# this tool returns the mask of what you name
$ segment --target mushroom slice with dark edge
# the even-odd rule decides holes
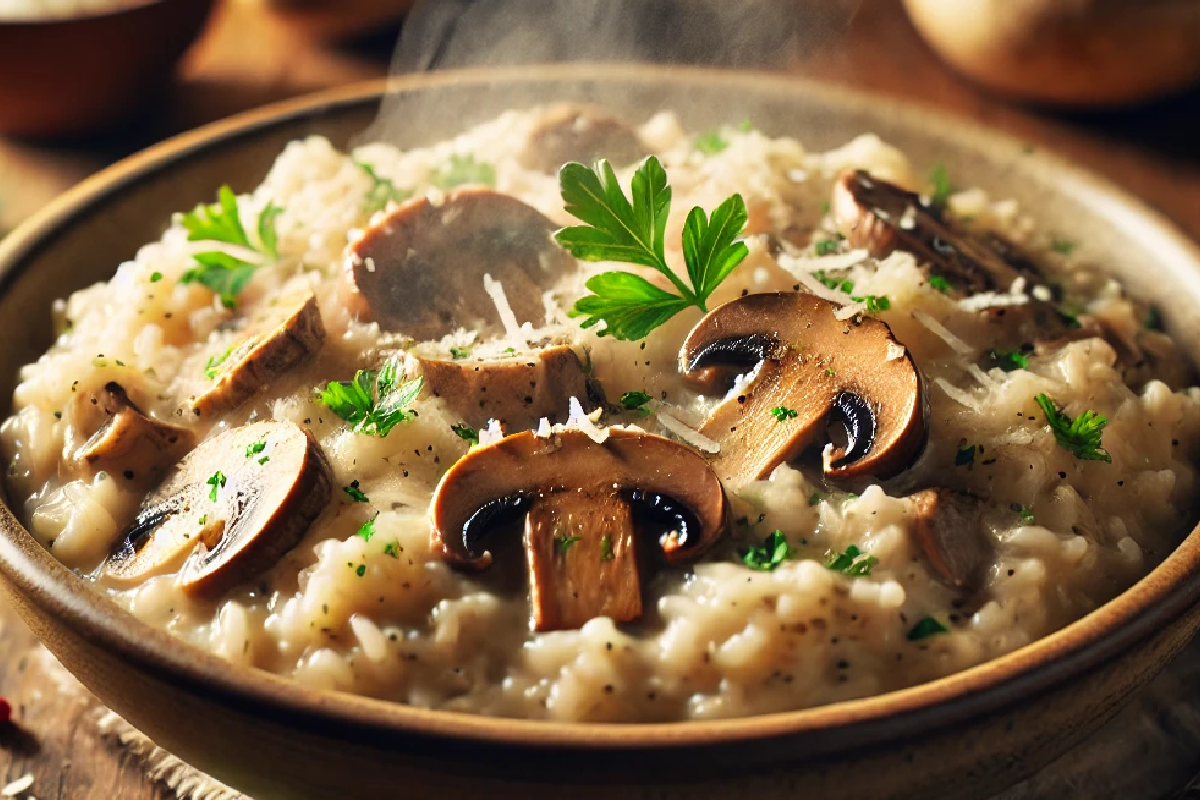
[[[522,167],[554,175],[564,163],[571,162],[590,164],[603,157],[618,166],[630,164],[647,154],[648,149],[630,124],[595,107],[565,103],[556,105],[546,110],[538,124],[531,133],[518,159]]]
[[[776,466],[797,456],[823,432],[827,419],[843,425],[848,443],[841,452],[826,452],[825,474],[832,479],[867,477],[886,479],[909,467],[922,451],[927,438],[927,405],[920,373],[908,352],[896,341],[886,323],[870,317],[844,321],[835,318],[836,305],[812,295],[791,292],[748,295],[710,311],[690,332],[680,352],[680,368],[685,377],[711,367],[740,366],[745,373],[761,361],[757,376],[738,396],[727,398],[713,410],[699,432],[721,445],[712,468],[735,485],[766,478]]]
[[[215,597],[255,577],[274,564],[295,545],[330,500],[332,473],[324,454],[309,432],[291,422],[266,421],[235,428],[204,442],[184,458],[144,500],[135,519],[101,568],[101,578],[117,586],[133,586],[152,576],[178,570],[177,584],[189,595]]]
[[[492,563],[489,540],[525,518],[524,545],[534,630],[573,629],[600,615],[621,622],[637,619],[642,611],[641,572],[657,559],[675,565],[692,561],[708,550],[727,529],[728,505],[720,482],[701,456],[684,445],[644,432],[611,428],[602,444],[582,432],[567,430],[542,439],[529,432],[515,434],[490,445],[474,448],[443,476],[431,501],[431,544],[433,552],[449,563],[480,571]],[[646,537],[655,543],[646,549]]]
[[[116,382],[108,382],[101,390],[77,393],[68,416],[70,427],[64,442],[64,461],[122,476],[131,480],[157,476],[163,473],[193,447],[196,436],[188,429],[151,419],[129,398],[124,388]],[[86,440],[79,442],[77,434],[88,431]]]
[[[587,378],[577,354],[569,346],[552,346],[532,354],[506,358],[449,360],[418,356],[425,384],[435,397],[440,397],[447,407],[472,427],[483,427],[493,418],[505,423],[511,428],[532,428],[544,416],[552,422],[565,421],[570,397],[576,397],[593,407],[604,402],[599,387]]]
[[[483,289],[483,275],[488,274],[502,285],[517,320],[530,321],[544,317],[543,293],[563,275],[578,268],[575,260],[550,238],[558,226],[540,212],[513,197],[487,189],[469,188],[450,192],[439,206],[424,196],[408,200],[376,220],[350,249],[345,266],[345,301],[359,319],[376,321],[383,330],[402,333],[419,340],[439,338],[458,328],[474,329],[485,335],[499,332],[496,304]]]
[[[1030,260],[1020,256],[1012,244],[994,236],[987,240],[977,239],[955,228],[943,220],[939,211],[923,203],[919,196],[896,185],[876,178],[862,170],[843,173],[835,183],[831,199],[831,210],[836,226],[852,247],[866,249],[873,257],[882,258],[897,249],[910,252],[929,266],[934,274],[946,278],[957,290],[967,293],[1007,290],[1017,277],[1040,279],[1040,274]]]
[[[946,488],[932,488],[911,495],[908,499],[913,508],[915,537],[927,559],[936,572],[951,586],[972,589],[978,589],[993,558],[993,547],[981,530],[982,507],[978,498]]]
[[[319,351],[324,343],[326,334],[315,296],[311,293],[284,297],[250,322],[238,343],[223,355],[218,354],[211,368],[215,370],[215,377],[211,386],[190,401],[192,412],[198,416],[207,416],[234,408],[251,398],[278,376],[292,369]]]

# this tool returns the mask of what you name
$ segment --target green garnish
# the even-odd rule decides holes
[[[821,256],[826,256],[836,254],[839,249],[839,242],[835,239],[824,239],[816,242],[814,246],[816,255]]]
[[[375,534],[375,526],[376,520],[373,518],[362,524],[356,532],[355,535],[368,543]]]
[[[270,457],[268,456],[264,456],[258,460],[258,465],[263,465],[267,463],[270,459]]]
[[[1000,351],[992,350],[989,354],[990,360],[1004,372],[1007,373],[1027,368],[1029,364],[1029,358],[1018,350]]]
[[[496,181],[495,170],[491,164],[484,162],[476,161],[473,155],[469,154],[465,155],[452,154],[448,162],[431,178],[434,184],[445,189],[470,184],[479,184],[494,186]]]
[[[1034,515],[1032,507],[1028,507],[1018,503],[1012,503],[1010,506],[1010,510],[1019,515],[1025,523],[1032,523],[1034,520]]]
[[[905,638],[909,641],[918,641],[934,635],[950,632],[948,628],[936,619],[932,617],[926,617],[918,621],[907,633]]]
[[[504,355],[510,355],[515,354],[516,350],[511,346],[506,348],[502,351]]]
[[[364,577],[366,570],[366,564],[359,564],[355,570],[355,574],[359,577]]]
[[[451,424],[451,430],[461,439],[465,441],[471,446],[475,446],[479,444],[479,432],[474,428],[469,426],[464,423]]]
[[[810,507],[815,506],[821,502],[822,498],[822,494],[819,492],[813,492],[808,499],[808,504]]]
[[[936,164],[930,172],[929,181],[932,186],[932,191],[930,195],[930,201],[933,206],[944,206],[954,190],[953,186],[949,178],[947,170],[944,164]]]
[[[283,210],[270,202],[259,214],[257,222],[258,245],[251,242],[240,220],[237,198],[228,185],[223,185],[218,192],[218,202],[214,204],[199,204],[192,212],[181,215],[180,222],[188,231],[188,241],[210,241],[234,245],[260,254],[263,258],[256,264],[222,251],[207,251],[193,254],[193,259],[200,265],[187,270],[180,278],[180,284],[200,283],[218,294],[223,305],[228,308],[236,308],[236,299],[257,268],[265,263],[278,260],[277,239],[274,220]]]
[[[371,215],[385,208],[391,202],[400,203],[412,196],[412,191],[399,189],[390,178],[381,177],[371,165],[355,159],[354,164],[364,171],[372,181],[372,185],[366,194],[363,207],[364,212]]]
[[[947,279],[941,276],[933,275],[928,280],[930,287],[944,294],[951,290],[952,286]]]
[[[395,425],[416,415],[406,408],[415,401],[423,385],[422,377],[406,382],[399,382],[397,359],[391,357],[379,371],[359,370],[350,382],[330,381],[320,393],[318,401],[328,407],[339,417],[352,424],[355,432],[385,437]]]
[[[789,408],[781,406],[777,406],[770,409],[770,413],[777,419],[777,422],[783,422],[791,418],[795,418],[798,416],[798,412]]]
[[[1080,329],[1082,326],[1076,314],[1071,313],[1060,307],[1061,308],[1056,309],[1056,313],[1062,323],[1071,329]]]
[[[963,445],[958,447],[955,458],[955,466],[969,465],[974,462],[976,450],[976,445],[972,444],[970,445]]]
[[[460,360],[468,358],[471,352],[470,348],[465,347],[461,348],[452,346],[450,349],[450,353],[453,360]]]
[[[641,276],[627,272],[605,272],[591,277],[585,284],[591,293],[577,300],[568,315],[585,318],[582,328],[590,328],[603,320],[605,327],[597,333],[625,340],[640,340],[679,312],[693,305],[707,313],[706,301],[715,289],[748,254],[746,243],[737,240],[749,218],[741,195],[735,194],[719,205],[710,218],[697,206],[688,215],[681,238],[690,287],[670,269],[664,256],[664,234],[672,196],[664,169],[656,157],[650,156],[635,170],[630,187],[632,202],[624,193],[610,164],[603,159],[593,169],[578,163],[567,163],[560,171],[560,188],[566,211],[586,224],[561,229],[554,235],[559,244],[577,258],[587,261],[615,261],[653,268],[671,281],[678,294],[659,288]]]
[[[198,523],[201,527],[207,524],[207,514],[202,516],[198,519]]]
[[[558,548],[559,555],[565,557],[567,553],[573,545],[580,541],[582,537],[575,535],[569,535],[561,537],[555,537],[555,542]]]
[[[255,442],[248,445],[245,450],[245,457],[248,459],[260,454],[265,450],[266,444],[265,440],[263,441]]]
[[[226,486],[227,478],[219,469],[211,477],[207,479],[206,484],[210,485],[211,489],[209,493],[210,500],[215,502],[217,498],[218,489]]]
[[[1050,248],[1055,252],[1064,255],[1070,255],[1078,247],[1077,243],[1070,240],[1054,237],[1051,241]]]
[[[749,117],[745,117],[735,126],[738,131],[745,133],[751,132],[754,129],[751,121]]]
[[[1111,455],[1103,448],[1101,443],[1102,431],[1107,423],[1107,418],[1088,409],[1074,419],[1060,410],[1051,398],[1043,393],[1035,397],[1056,437],[1057,443],[1080,460],[1100,460],[1111,464]]]
[[[648,393],[634,391],[623,393],[620,399],[620,404],[625,411],[638,411],[649,412],[643,407],[653,399]]]
[[[851,299],[857,302],[865,302],[869,313],[877,313],[881,311],[885,311],[891,309],[890,298],[885,295],[878,296],[876,295],[866,295],[864,296],[851,296]]]
[[[347,486],[342,487],[342,491],[348,495],[352,502],[359,503],[369,503],[369,498],[360,488],[360,481],[354,480]]]
[[[854,283],[847,279],[828,276],[825,270],[819,269],[812,273],[817,280],[828,288],[841,291],[849,295],[854,290]]]
[[[830,553],[825,565],[829,569],[853,577],[869,575],[874,565],[878,562],[878,558],[862,551],[855,545],[850,544],[843,553]]]
[[[789,545],[781,531],[777,530],[765,537],[762,547],[751,546],[742,557],[742,563],[754,571],[773,571],[787,559],[793,557],[797,551]]]
[[[397,538],[391,542],[386,543],[384,549],[384,554],[393,558],[398,559],[402,549]]]
[[[162,280],[163,274],[159,271],[155,271],[150,274],[149,281],[151,283],[156,283]]]
[[[836,373],[832,368],[827,368],[823,371],[827,377],[835,377]]]
[[[613,551],[611,537],[607,534],[602,536],[600,543],[601,549],[601,560],[604,562],[609,562],[613,560],[615,556]]]
[[[718,131],[707,131],[696,136],[693,143],[696,150],[706,155],[714,155],[723,151],[729,146],[729,142],[722,138]]]
[[[1147,309],[1144,321],[1144,324],[1147,329],[1160,331],[1164,330],[1160,309],[1155,305],[1150,305]]]
[[[869,295],[859,296],[853,295],[854,283],[848,279],[828,276],[824,270],[816,270],[812,274],[818,281],[828,288],[850,295],[850,299],[856,302],[866,302],[868,312],[873,313],[890,309],[891,305],[889,296],[883,295]]]
[[[206,363],[204,371],[207,378],[211,379],[215,379],[220,372],[219,366],[224,363],[232,353],[233,347],[231,346],[221,353],[209,357]]]

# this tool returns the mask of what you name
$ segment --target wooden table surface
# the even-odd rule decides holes
[[[929,102],[1017,135],[1037,147],[1048,147],[1126,187],[1172,218],[1195,239],[1200,236],[1200,91],[1139,109],[1089,114],[1049,114],[1007,103],[970,85],[941,64],[916,36],[894,0],[864,0],[842,43],[814,50],[789,67],[797,73]],[[353,45],[325,45],[298,26],[261,6],[261,0],[222,0],[203,38],[185,59],[177,87],[167,102],[114,135],[75,144],[41,145],[0,140],[0,229],[11,227],[78,180],[125,155],[172,134],[271,101],[385,74],[397,30],[383,31]],[[31,792],[43,800],[165,800],[173,794],[149,780],[129,753],[100,737],[86,698],[62,691],[36,650],[31,636],[6,608],[0,607],[0,695],[12,701],[18,726],[0,732],[0,786],[30,772],[36,777]]]

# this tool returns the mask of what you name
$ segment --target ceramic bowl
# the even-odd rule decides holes
[[[105,12],[28,20],[0,18],[0,134],[27,136],[69,136],[104,128],[155,97],[170,80],[177,62],[200,32],[215,0],[148,0]]]
[[[947,678],[903,691],[809,710],[725,721],[646,725],[563,724],[490,718],[421,709],[300,686],[282,678],[231,665],[137,622],[48,555],[5,507],[0,507],[0,592],[56,656],[100,699],[175,754],[260,800],[324,798],[679,798],[912,798],[985,796],[1039,769],[1105,721],[1180,650],[1200,624],[1200,534],[1194,533],[1141,583],[1076,623],[1019,651]],[[1081,254],[1106,261],[1134,292],[1161,305],[1169,328],[1195,357],[1200,355],[1200,251],[1159,216],[1112,186],[1042,152],[935,111],[788,78],[669,69],[558,67],[548,70],[432,74],[394,81],[389,105],[400,110],[395,124],[376,126],[402,146],[436,141],[508,108],[568,98],[605,104],[638,119],[662,107],[675,109],[688,129],[747,118],[767,133],[795,135],[815,149],[833,146],[872,130],[909,152],[920,169],[942,161],[957,179],[1016,199],[1050,229],[1083,243]],[[228,181],[239,192],[256,186],[285,142],[315,132],[344,147],[373,122],[384,85],[379,82],[271,107],[179,137],[118,164],[64,195],[0,246],[0,415],[6,410],[19,366],[38,356],[51,342],[51,300],[112,274],[116,265],[162,233],[170,210],[189,208]]]

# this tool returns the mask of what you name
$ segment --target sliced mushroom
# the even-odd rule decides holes
[[[285,297],[271,307],[260,317],[251,321],[242,338],[213,368],[216,372],[212,385],[190,401],[192,412],[198,416],[207,416],[234,408],[251,398],[277,377],[315,355],[324,344],[326,334],[315,296],[311,293]]]
[[[276,563],[300,538],[329,501],[332,485],[331,471],[323,452],[308,431],[290,422],[263,421],[233,429],[208,440],[185,457],[155,490],[146,497],[135,519],[101,568],[101,578],[117,586],[133,586],[153,576],[178,570],[177,584],[189,595],[214,597],[247,581]]]
[[[680,351],[680,368],[685,377],[711,367],[738,365],[746,370],[761,361],[757,376],[741,395],[727,399],[714,409],[699,432],[721,445],[712,466],[722,478],[737,485],[767,477],[776,466],[797,456],[821,434],[828,419],[844,427],[847,444],[839,453],[828,447],[823,470],[833,480],[861,477],[888,478],[910,466],[921,453],[927,438],[927,405],[920,374],[907,349],[899,358],[889,358],[889,349],[899,346],[885,322],[867,317],[856,322],[837,320],[834,304],[803,292],[747,295],[714,309],[693,328]]]
[[[583,432],[566,431],[545,439],[528,432],[508,436],[494,444],[474,448],[444,475],[431,501],[432,550],[449,563],[476,570],[487,568],[492,562],[489,541],[525,517],[524,541],[534,630],[570,629],[602,614],[620,622],[634,620],[642,613],[641,572],[650,567],[652,551],[669,564],[689,563],[707,551],[727,529],[728,505],[719,479],[697,453],[671,440],[634,430],[608,429],[605,441],[599,444]],[[652,535],[654,547],[646,548],[646,534]]]
[[[929,265],[933,273],[949,280],[956,289],[969,293],[1009,289],[1014,279],[1022,276],[1039,278],[1038,271],[1030,260],[1019,255],[1015,246],[993,235],[989,244],[964,233],[947,224],[936,210],[922,202],[919,196],[896,185],[873,177],[862,169],[842,174],[833,187],[831,209],[836,225],[852,247],[867,249],[875,258],[883,258],[895,249],[911,252],[921,261]]]
[[[140,480],[160,476],[194,446],[195,436],[189,429],[151,419],[131,400],[123,387],[115,382],[109,382],[100,390],[77,393],[67,416],[69,423],[64,440],[64,461],[79,468],[98,469],[132,480]]]
[[[433,395],[442,399],[453,412],[473,427],[481,427],[493,418],[513,429],[535,427],[543,416],[554,422],[565,421],[569,399],[574,396],[592,407],[604,401],[595,384],[589,381],[575,352],[569,346],[554,346],[540,351],[536,355],[484,360],[479,359],[447,360],[418,356],[425,383]]]
[[[618,166],[633,163],[649,151],[631,125],[597,108],[572,104],[559,104],[547,110],[536,128],[532,131],[518,160],[522,167],[554,175],[563,164],[574,161],[589,164],[603,157]]]
[[[518,321],[539,320],[544,314],[543,292],[563,275],[578,268],[573,258],[554,243],[551,237],[557,226],[540,212],[513,197],[478,187],[451,192],[440,206],[421,196],[404,202],[374,223],[350,249],[345,268],[346,303],[360,319],[376,321],[384,330],[399,332],[420,340],[438,338],[458,328],[476,329],[486,336],[499,331],[495,303],[482,289],[485,273],[500,282]]]
[[[951,586],[972,589],[979,588],[993,559],[993,547],[981,530],[982,507],[978,498],[946,488],[935,488],[921,491],[909,497],[914,513],[914,532],[918,543],[934,570]]]

